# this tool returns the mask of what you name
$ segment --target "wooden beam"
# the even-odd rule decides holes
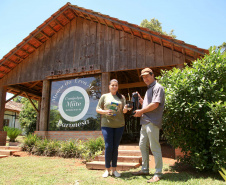
[[[40,112],[39,111],[36,107],[35,105],[26,92],[25,93],[25,94],[28,99],[34,108],[35,108],[36,112]]]
[[[34,91],[31,89],[25,87],[19,86],[8,86],[8,88],[18,91],[21,91],[26,92],[31,95],[38,97],[41,97],[43,95],[41,93]]]
[[[9,102],[10,101],[19,95],[22,94],[22,91],[21,91],[9,99],[8,100],[7,99],[5,103]]]
[[[135,82],[135,83],[121,84],[119,84],[119,89],[124,89],[138,87],[146,87],[147,85],[143,82]]]
[[[29,85],[29,89],[33,88],[35,86],[40,82],[42,81],[38,81],[34,83],[30,86]]]

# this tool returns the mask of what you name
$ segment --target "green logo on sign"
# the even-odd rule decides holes
[[[76,121],[82,119],[86,114],[89,108],[90,100],[89,102],[89,97],[85,89],[82,88],[78,86],[72,86],[64,91],[60,97],[58,107],[60,113],[63,118],[68,121]]]
[[[62,103],[63,109],[66,115],[70,116],[71,117],[77,116],[78,115],[83,111],[85,104],[85,99],[82,93],[81,93],[77,91],[72,91],[65,95],[64,99]]]

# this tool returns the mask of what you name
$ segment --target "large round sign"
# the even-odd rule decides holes
[[[86,91],[82,88],[78,86],[72,86],[64,91],[61,96],[59,100],[59,106],[58,104],[60,114],[63,118],[68,121],[76,121],[82,118],[87,113],[89,106],[89,97]]]

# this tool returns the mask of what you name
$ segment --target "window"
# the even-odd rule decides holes
[[[9,119],[4,119],[4,121],[3,125],[5,126],[9,126]]]

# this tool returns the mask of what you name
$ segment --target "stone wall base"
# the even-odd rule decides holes
[[[6,144],[7,132],[5,131],[0,131],[0,146],[5,146]]]
[[[99,138],[97,137],[102,136],[102,132],[100,131],[35,131],[35,134],[40,137],[43,138],[58,140],[66,140],[73,139],[84,140],[88,140],[90,138]]]

